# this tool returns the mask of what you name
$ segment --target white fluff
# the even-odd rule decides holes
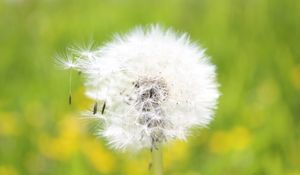
[[[75,61],[71,67],[82,72],[85,76],[86,95],[96,101],[106,101],[106,107],[103,115],[99,111],[94,116],[91,112],[91,117],[98,116],[103,122],[103,127],[99,134],[107,139],[112,147],[118,149],[126,149],[130,148],[137,150],[145,147],[152,148],[156,146],[156,144],[174,139],[178,139],[185,140],[189,133],[189,129],[193,127],[204,127],[208,125],[213,117],[213,111],[216,107],[217,100],[219,96],[218,87],[215,77],[215,66],[211,64],[203,49],[194,43],[191,42],[186,34],[177,34],[170,29],[164,30],[158,26],[152,26],[148,28],[137,28],[123,36],[116,36],[112,41],[105,44],[104,46],[94,50],[89,49],[73,50],[71,54]],[[68,61],[66,65],[67,68],[71,68]]]

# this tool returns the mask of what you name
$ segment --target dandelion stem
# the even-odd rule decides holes
[[[153,175],[163,175],[163,168],[162,153],[162,149],[161,145],[157,145],[157,148],[154,148],[152,151],[152,169]]]

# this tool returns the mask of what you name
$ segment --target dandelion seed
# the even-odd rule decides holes
[[[67,61],[63,62],[66,68],[71,68],[80,71],[84,76],[87,96],[97,101],[101,100],[105,101],[102,107],[101,112],[105,121],[99,134],[107,139],[112,147],[118,149],[131,149],[138,150],[142,148],[149,148],[155,153],[161,144],[176,139],[185,140],[190,133],[190,129],[194,127],[206,127],[213,118],[214,111],[219,96],[218,87],[215,76],[215,66],[210,63],[209,59],[205,54],[205,49],[200,47],[195,43],[191,42],[186,34],[177,34],[170,29],[165,30],[158,26],[152,26],[148,28],[137,28],[130,32],[124,36],[117,35],[113,40],[102,47],[94,50],[89,49],[76,51],[71,49],[71,54],[76,62]],[[97,112],[96,103],[93,110],[94,116]],[[110,109],[105,109],[107,104]]]
[[[72,103],[72,70],[77,69],[79,68],[77,64],[71,56],[66,56],[65,55],[66,59],[61,59],[60,57],[56,57],[56,64],[64,69],[68,69],[69,71],[69,91],[68,102],[70,106]]]
[[[93,114],[95,115],[97,113],[98,103],[96,101],[93,108]]]
[[[102,107],[101,114],[103,115],[106,107],[106,103],[105,101]]]
[[[71,94],[69,94],[69,97],[68,100],[70,106],[72,103],[72,98]]]
[[[72,102],[72,69],[70,69],[69,72],[69,103],[71,106]]]
[[[77,63],[73,60],[75,59],[73,58],[69,55],[65,56],[56,56],[56,63],[58,66],[63,68],[64,69],[77,69],[78,67]],[[61,57],[66,57],[66,59],[61,59]]]

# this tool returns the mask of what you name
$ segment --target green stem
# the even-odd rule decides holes
[[[162,147],[160,146],[158,146],[157,149],[155,147],[152,151],[152,169],[153,175],[163,175],[163,168],[162,153]]]

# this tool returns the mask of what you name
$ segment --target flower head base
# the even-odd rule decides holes
[[[148,29],[137,28],[123,37],[118,36],[112,41],[102,47],[95,50],[90,50],[72,53],[75,59],[76,69],[82,72],[85,76],[86,94],[91,98],[97,101],[101,100],[106,102],[106,111],[104,115],[91,113],[90,115],[98,116],[103,122],[103,127],[99,134],[107,138],[112,147],[119,149],[132,148],[136,150],[145,147],[155,148],[157,144],[168,141],[172,139],[186,139],[189,129],[196,126],[201,127],[205,127],[212,119],[213,114],[219,94],[215,80],[215,67],[209,62],[202,49],[195,44],[190,42],[186,34],[178,35],[171,30],[164,30],[157,26],[153,26]]]
[[[164,129],[171,127],[167,119],[165,119],[164,111],[162,106],[163,102],[167,100],[168,95],[168,91],[166,82],[162,78],[154,77],[142,77],[136,82],[134,84],[135,93],[133,98],[130,98],[134,101],[132,105],[136,108],[134,109],[141,114],[137,118],[137,124],[141,125],[146,128],[149,134],[151,141],[152,147],[156,147],[156,144],[166,139],[164,133]],[[141,140],[148,137],[144,130],[141,136]]]

